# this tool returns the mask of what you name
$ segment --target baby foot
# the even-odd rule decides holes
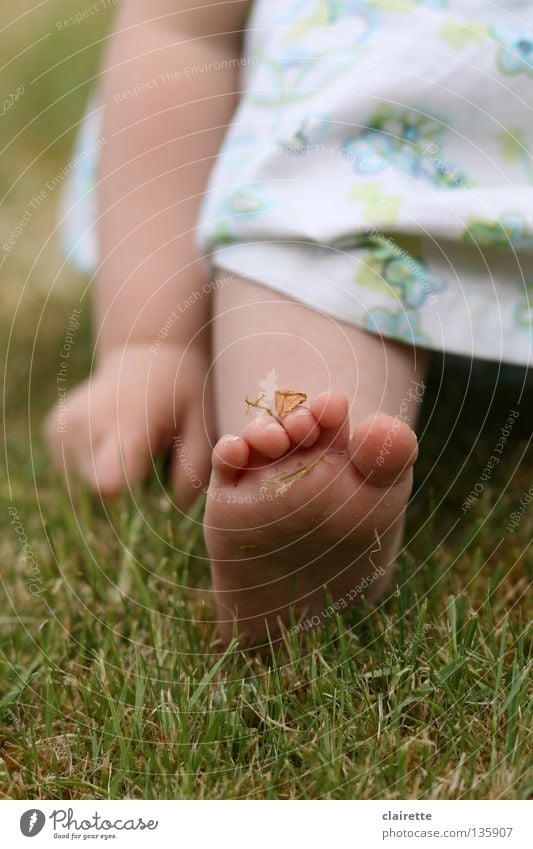
[[[132,345],[123,350],[109,351],[102,355],[90,378],[76,388],[49,414],[45,426],[45,435],[56,464],[69,478],[74,473],[102,497],[113,496],[145,477],[153,464],[155,453],[173,448],[170,458],[170,474],[176,500],[183,507],[199,496],[199,486],[209,475],[209,446],[210,408],[203,405],[203,388],[208,366],[208,349],[190,347],[186,350],[170,343],[155,352],[146,344]]]
[[[347,397],[332,392],[318,395],[309,408],[299,407],[279,420],[265,414],[248,423],[241,436],[224,435],[215,446],[204,523],[205,538],[211,562],[219,632],[226,643],[236,633],[242,642],[252,646],[264,642],[267,631],[273,636],[279,635],[281,623],[289,623],[291,606],[298,621],[320,625],[328,615],[352,606],[363,593],[370,603],[378,598],[390,579],[402,534],[405,509],[412,489],[412,467],[418,453],[416,435],[404,421],[381,413],[360,423],[350,438]]]

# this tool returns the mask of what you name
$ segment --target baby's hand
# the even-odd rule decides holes
[[[197,349],[186,350],[168,343],[155,352],[145,345],[131,346],[125,350],[106,353],[90,377],[66,396],[63,404],[57,404],[46,419],[45,434],[56,463],[61,470],[76,473],[95,491],[104,496],[117,494],[123,487],[130,486],[148,474],[155,454],[172,446],[171,472],[175,493],[180,502],[191,502],[208,482],[210,469],[209,431],[211,426],[208,392],[204,400],[204,387],[208,366],[207,353]]]

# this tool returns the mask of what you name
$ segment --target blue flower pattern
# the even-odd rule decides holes
[[[481,245],[519,253],[526,280],[533,280],[533,226],[522,201],[509,213],[505,186],[530,191],[519,155],[501,149],[501,131],[517,139],[525,157],[533,148],[533,132],[526,108],[533,103],[533,90],[528,89],[533,73],[533,4],[512,0],[499,6],[477,0],[470,5],[457,0],[405,0],[397,4],[374,0],[254,0],[248,35],[250,62],[243,77],[243,94],[207,188],[197,243],[206,256],[222,245],[283,239],[284,230],[307,241],[343,252],[342,241],[352,234],[354,256],[332,267],[331,278],[354,276],[366,329],[406,342],[464,352],[464,339],[473,326],[465,321],[454,293],[457,284],[426,238],[450,242],[450,251],[457,249],[464,291],[483,292],[483,271],[470,261]],[[527,342],[532,325],[531,288],[508,295],[513,280],[495,275],[506,302],[504,329],[515,361],[531,355]],[[296,222],[283,192],[295,191],[293,174],[317,186]],[[483,328],[501,320],[487,283],[486,312],[478,310],[474,332],[483,337]],[[488,83],[479,91],[480,125],[473,123],[468,107],[476,84],[472,74],[477,66]],[[369,237],[382,229],[407,250],[387,251]],[[79,223],[69,231],[67,243],[80,251]],[[290,266],[305,271],[306,254],[303,249]],[[84,174],[98,173],[92,159],[79,162]],[[400,76],[413,59],[413,86]],[[322,148],[323,159],[305,162],[305,157]],[[483,135],[481,114],[495,119]],[[525,109],[510,111],[507,104],[522,99]],[[485,152],[490,151],[492,168],[482,166]],[[441,191],[434,206],[427,188]],[[440,55],[447,64],[433,69],[432,56],[438,65]],[[416,204],[428,202],[428,217]],[[517,8],[521,13],[521,28],[515,26]],[[431,296],[442,293],[437,309]],[[490,356],[491,341],[480,345]],[[364,324],[359,311],[353,323]],[[479,193],[460,190],[477,186]],[[472,51],[465,64],[465,47]],[[331,150],[331,171],[326,157]],[[398,68],[397,78],[388,69]]]
[[[429,272],[425,263],[420,259],[400,257],[393,257],[386,260],[383,266],[382,275],[385,281],[396,291],[402,302],[407,308],[420,308],[428,298],[444,289],[446,284],[444,278],[433,275]]]

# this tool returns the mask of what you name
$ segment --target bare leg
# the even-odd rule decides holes
[[[247,643],[261,643],[267,624],[271,634],[279,631],[279,621],[287,622],[292,605],[298,614],[324,618],[326,591],[341,609],[356,601],[363,581],[367,599],[376,600],[389,580],[401,540],[405,510],[412,486],[412,466],[418,450],[413,430],[422,395],[427,356],[421,351],[380,339],[351,326],[341,324],[253,282],[237,278],[216,293],[213,336],[216,414],[219,434],[232,434],[221,438],[214,451],[212,476],[205,515],[205,536],[211,560],[220,631],[227,641],[235,630]],[[243,400],[266,396],[261,403],[269,405],[273,387],[307,393],[309,403],[278,420],[266,414],[250,415]],[[286,474],[304,471],[288,482]]]

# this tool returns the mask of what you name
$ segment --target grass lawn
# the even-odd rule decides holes
[[[58,360],[73,307],[83,310],[70,361],[69,386],[89,370],[89,301],[84,282],[63,266],[54,237],[57,192],[45,197],[0,269],[4,305],[0,317],[0,338],[6,365],[4,388],[4,446],[0,498],[2,604],[0,608],[0,797],[4,798],[104,799],[109,798],[526,798],[533,793],[531,730],[531,582],[533,511],[524,500],[532,484],[531,417],[532,380],[521,370],[434,358],[421,426],[422,451],[396,587],[375,613],[361,608],[345,620],[329,620],[325,630],[287,639],[285,654],[265,660],[246,656],[235,647],[223,655],[213,637],[208,568],[201,533],[201,504],[189,519],[176,516],[158,482],[105,508],[83,493],[70,497],[52,472],[40,436],[40,421],[55,398]],[[26,0],[0,12],[0,32],[6,95],[22,84],[25,91],[4,115],[0,172],[2,234],[11,232],[31,201],[68,160],[70,145],[98,59],[108,17],[102,12],[62,33],[55,24],[84,4],[57,0],[39,5]],[[500,462],[481,478],[512,410],[520,412],[506,440]],[[479,491],[468,510],[461,508],[474,486]],[[513,531],[507,526],[521,512]]]

